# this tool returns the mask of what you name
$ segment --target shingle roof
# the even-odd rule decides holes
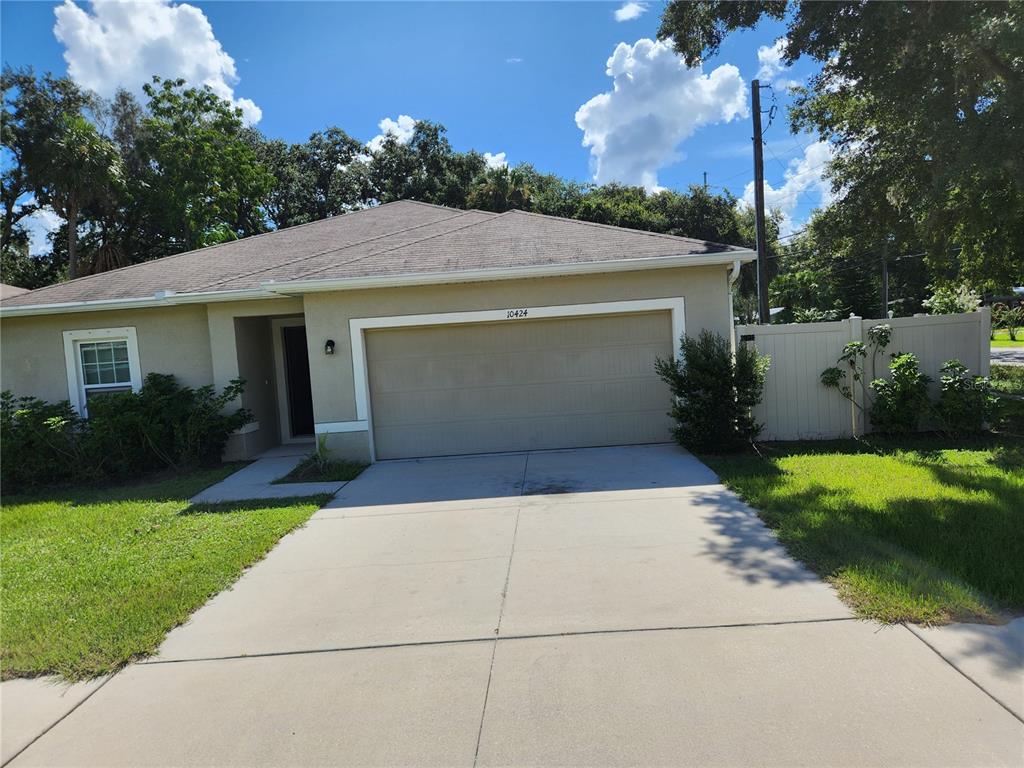
[[[5,300],[28,292],[29,289],[2,283],[0,283],[0,299]]]
[[[609,261],[616,260],[742,252],[746,249],[703,241],[516,211],[499,214],[459,210],[410,201],[400,201],[311,223],[209,247],[41,288],[3,301],[5,307],[150,297],[161,291],[187,293],[258,289],[262,283],[318,279],[333,279]]]

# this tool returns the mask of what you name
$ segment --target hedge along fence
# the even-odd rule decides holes
[[[975,312],[950,315],[918,315],[913,317],[873,320],[853,316],[845,320],[833,322],[778,325],[742,325],[735,328],[737,340],[753,343],[759,352],[772,358],[767,374],[763,402],[754,409],[755,420],[764,425],[761,435],[762,440],[831,439],[863,434],[869,428],[863,412],[841,396],[838,391],[825,387],[821,382],[822,371],[835,365],[846,344],[855,340],[869,345],[868,330],[875,325],[888,324],[892,329],[891,341],[884,350],[873,356],[869,353],[864,362],[864,388],[858,383],[851,388],[855,399],[866,411],[870,406],[866,384],[875,378],[887,378],[892,353],[914,353],[920,362],[920,370],[931,378],[932,397],[937,395],[941,367],[947,360],[958,359],[974,374],[989,376],[989,346],[991,322],[990,308],[984,307]]]

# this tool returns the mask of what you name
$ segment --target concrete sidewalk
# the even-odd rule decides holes
[[[222,481],[206,489],[191,499],[191,503],[214,503],[255,499],[301,497],[335,493],[345,485],[345,481],[318,483],[297,483],[277,484],[273,482],[285,476],[312,453],[309,444],[281,445],[267,451],[250,464]]]
[[[905,627],[884,627],[856,620],[828,587],[787,556],[756,516],[693,457],[672,446],[652,446],[375,464],[239,580],[168,636],[157,658],[131,666],[102,687],[14,760],[12,766],[55,765],[1014,765],[1024,763],[1024,722]]]
[[[1019,718],[1024,722],[1024,616],[1004,625],[955,624],[932,627],[909,626],[910,630],[949,663]]]

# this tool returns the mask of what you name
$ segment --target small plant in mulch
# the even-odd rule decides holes
[[[336,482],[349,481],[354,479],[369,465],[362,462],[332,459],[326,445],[326,435],[321,435],[318,439],[316,450],[302,461],[290,472],[285,476],[275,481],[274,484],[309,482]]]

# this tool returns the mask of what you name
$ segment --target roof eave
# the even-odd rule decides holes
[[[9,306],[0,305],[0,318],[99,311],[108,311],[171,306],[196,303],[210,303],[275,298],[284,298],[279,294],[264,288],[241,290],[187,293],[162,292],[146,297],[96,300],[90,301],[29,305]]]

